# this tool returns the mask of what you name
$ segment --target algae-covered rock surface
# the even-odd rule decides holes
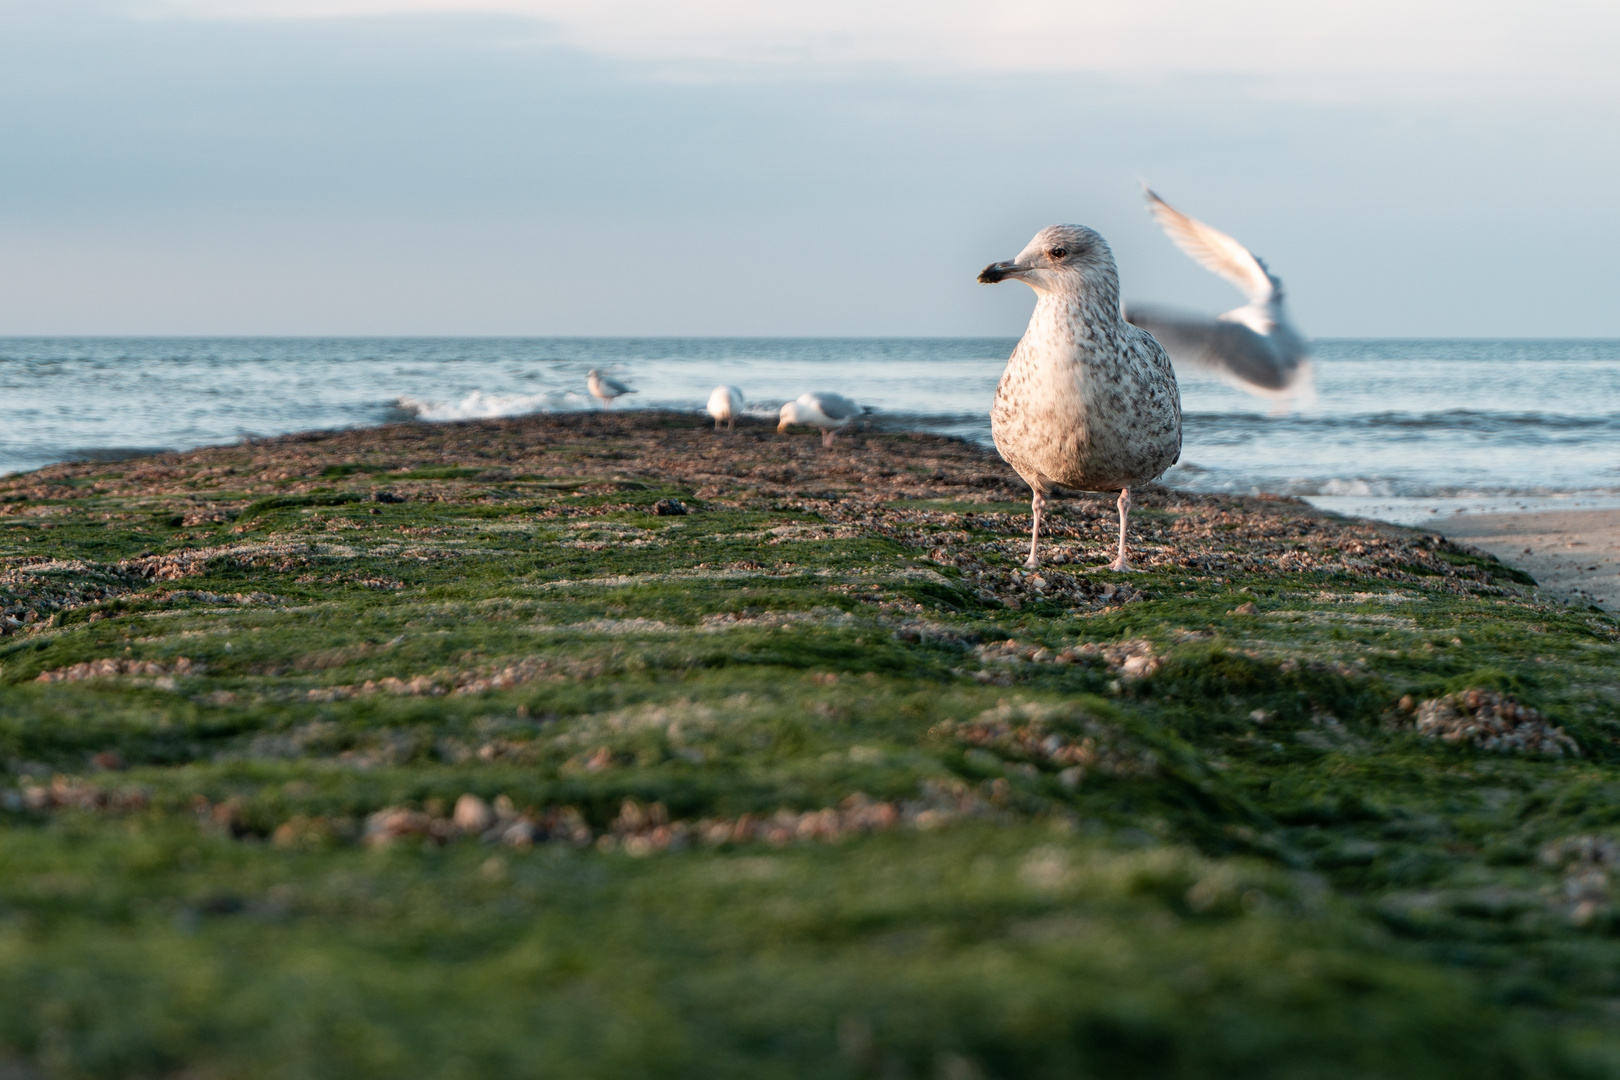
[[[1568,1077],[1619,1072],[1620,630],[1611,617],[1542,600],[1524,575],[1432,535],[1325,516],[1291,501],[1135,492],[1133,576],[1109,573],[1112,497],[1080,495],[1052,503],[1047,567],[1025,573],[1026,492],[991,452],[958,440],[876,431],[841,437],[833,450],[750,423],[718,436],[687,416],[636,412],[312,434],[128,461],[53,466],[0,484],[0,1074],[55,1077]]]

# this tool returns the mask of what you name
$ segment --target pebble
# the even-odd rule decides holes
[[[434,834],[435,819],[423,812],[401,807],[390,807],[376,812],[367,818],[364,834],[364,841],[368,846],[383,847],[403,838],[412,837],[436,838]]]
[[[1578,745],[1562,728],[1552,725],[1540,712],[1493,691],[1473,689],[1425,701],[1416,706],[1413,726],[1420,735],[1452,743],[1465,742],[1488,751],[1537,753],[1551,756],[1580,756]]]
[[[98,809],[124,812],[145,809],[149,800],[149,794],[142,788],[110,790],[83,783],[71,777],[56,775],[48,785],[24,784],[19,791],[20,808],[43,810],[58,808]]]
[[[528,849],[544,838],[538,827],[530,821],[520,819],[513,822],[502,831],[500,841],[503,845],[518,849]]]
[[[1009,639],[978,646],[974,652],[983,662],[1004,664],[1021,660],[1033,663],[1062,665],[1100,660],[1114,672],[1129,680],[1144,678],[1157,672],[1162,665],[1162,659],[1151,642],[1145,639],[1134,639],[1110,644],[1086,643],[1057,650]],[[999,681],[986,669],[972,674],[980,682]]]
[[[107,658],[82,662],[62,668],[45,671],[36,676],[35,682],[47,683],[127,676],[150,676],[155,677],[197,675],[205,673],[206,667],[183,656],[176,659],[172,665],[131,659]]]
[[[468,793],[462,795],[456,802],[452,816],[452,821],[461,831],[469,833],[482,833],[487,830],[495,823],[496,814],[486,801],[474,794]]]

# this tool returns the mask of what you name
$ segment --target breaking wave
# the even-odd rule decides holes
[[[538,413],[581,410],[590,407],[588,400],[581,394],[555,391],[533,394],[510,394],[490,393],[474,390],[458,401],[440,402],[404,396],[397,399],[396,405],[401,412],[426,421],[449,421],[517,416]]]

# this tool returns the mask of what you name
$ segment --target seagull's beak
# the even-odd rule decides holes
[[[977,278],[978,283],[996,283],[1004,280],[1021,278],[1030,268],[1021,266],[1014,260],[1008,260],[990,264],[981,271]]]
[[[785,417],[780,419],[777,429],[776,429],[778,433],[783,433],[789,425],[789,420]]]

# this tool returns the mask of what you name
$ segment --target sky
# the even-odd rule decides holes
[[[1256,250],[1285,282],[1298,323],[1311,336],[1620,336],[1620,64],[1620,0],[1540,2],[1089,0],[779,0],[0,0],[0,335],[1018,335],[1031,305],[1023,287],[975,285],[979,267],[1016,254],[1041,226],[1070,220],[1097,227],[1116,250],[1125,298],[1221,311],[1241,298],[1175,250],[1144,213],[1139,182]]]

